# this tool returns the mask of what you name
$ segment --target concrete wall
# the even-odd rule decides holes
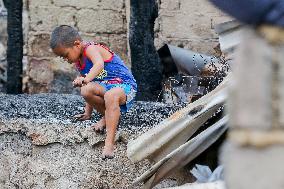
[[[33,93],[38,92],[51,92],[76,93],[76,91],[72,90],[71,81],[76,74],[71,67],[59,59],[54,57],[49,47],[50,34],[54,27],[64,24],[73,26],[79,30],[84,40],[89,40],[106,43],[127,62],[127,30],[126,17],[125,0],[98,0],[90,1],[84,0],[80,1],[74,0],[65,1],[57,0],[29,0],[29,20],[28,47],[27,45],[29,60],[28,71],[27,92]]]
[[[98,0],[90,1],[84,0],[80,1],[72,0],[67,1],[57,0],[27,0],[27,6],[29,17],[27,36],[27,42],[25,48],[28,58],[27,75],[24,79],[25,92],[33,93],[46,92],[75,93],[79,92],[71,87],[71,82],[77,74],[71,66],[54,56],[49,47],[49,40],[52,29],[56,26],[63,24],[74,26],[81,32],[82,37],[86,40],[93,40],[106,43],[117,53],[122,57],[130,68],[129,51],[129,47],[127,41],[130,3],[129,0]],[[207,54],[214,54],[213,48],[218,44],[218,38],[213,29],[215,25],[231,19],[222,13],[205,0],[159,0],[159,16],[156,21],[155,26],[155,46],[158,48],[167,43],[182,47]]]
[[[155,25],[156,37],[155,44],[157,48],[161,47],[163,44],[167,43],[202,53],[209,54],[213,54],[214,52],[213,48],[218,44],[218,37],[214,30],[214,26],[225,21],[232,20],[229,17],[216,8],[206,0],[159,0],[159,15]]]

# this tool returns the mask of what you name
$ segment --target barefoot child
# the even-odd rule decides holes
[[[109,158],[113,158],[114,154],[114,144],[116,129],[118,125],[120,116],[120,111],[125,112],[131,107],[137,88],[136,82],[134,78],[119,56],[114,53],[103,45],[92,42],[84,42],[76,30],[68,25],[62,25],[55,28],[51,35],[50,46],[55,54],[63,58],[70,63],[74,63],[81,75],[73,81],[73,85],[81,88],[81,94],[86,101],[85,112],[76,116],[82,120],[90,119],[94,107],[103,116],[101,120],[96,123],[93,127],[97,132],[104,130],[105,126],[107,131],[105,143],[102,155],[102,159]]]

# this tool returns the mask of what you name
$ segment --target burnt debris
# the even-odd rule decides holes
[[[230,67],[226,60],[222,57],[218,58],[213,56],[209,56],[181,48],[166,44],[158,50],[158,53],[161,61],[163,77],[162,88],[162,94],[160,100],[169,103],[179,103],[177,102],[189,103],[194,101],[203,96],[214,89],[223,79],[227,74],[230,69]]]

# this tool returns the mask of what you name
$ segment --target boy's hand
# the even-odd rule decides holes
[[[82,82],[82,85],[87,85],[90,81],[86,78],[84,78]]]
[[[84,77],[80,76],[76,78],[72,83],[74,87],[82,87],[83,83],[84,84],[83,80],[84,82]]]

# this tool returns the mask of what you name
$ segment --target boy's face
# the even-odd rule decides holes
[[[57,55],[61,57],[66,61],[71,64],[78,61],[80,59],[81,53],[81,42],[75,41],[73,46],[71,47],[65,47],[61,45],[53,49],[53,52]]]

